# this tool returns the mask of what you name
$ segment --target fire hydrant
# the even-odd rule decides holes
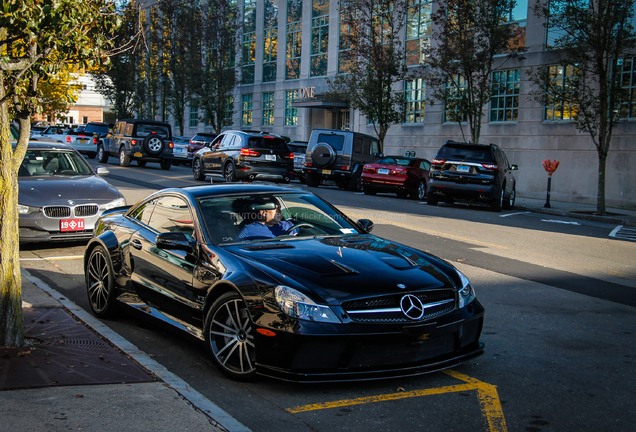
[[[551,208],[550,201],[551,178],[553,173],[555,172],[559,165],[559,161],[555,160],[551,161],[548,159],[542,162],[545,170],[548,172],[548,176],[547,193],[546,202],[544,206],[546,208]]]

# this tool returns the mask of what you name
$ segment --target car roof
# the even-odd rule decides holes
[[[118,120],[118,122],[137,123],[142,122],[147,124],[164,125],[168,125],[169,127],[169,124],[165,122],[156,121],[152,120],[136,119],[121,119],[123,120]]]
[[[75,151],[74,147],[62,143],[42,141],[29,141],[28,146],[28,150],[49,150],[53,149],[60,150]]]
[[[156,193],[167,192],[185,192],[194,198],[240,194],[278,193],[302,193],[306,194],[311,193],[300,189],[270,185],[257,185],[249,183],[243,183],[239,184],[226,184],[193,186],[189,186],[181,188],[170,188],[159,191]]]
[[[219,135],[215,133],[203,132],[199,132],[194,135],[196,136],[200,136],[215,137]]]
[[[466,148],[480,148],[484,149],[493,147],[497,147],[496,146],[495,144],[484,144],[476,143],[462,142],[448,141],[444,143],[444,146],[452,146]]]

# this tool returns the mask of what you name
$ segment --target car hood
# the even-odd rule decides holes
[[[89,203],[106,203],[121,197],[121,194],[104,180],[97,176],[90,176],[56,177],[42,177],[34,179],[19,179],[19,198],[18,202],[23,205],[37,206],[50,205],[68,205],[68,201],[71,200],[76,204]]]
[[[228,247],[232,253],[260,263],[281,273],[283,277],[288,277],[319,294],[324,300],[331,304],[364,297],[368,297],[427,289],[436,289],[456,286],[453,281],[441,266],[437,265],[435,259],[405,246],[370,235],[352,236],[309,239],[298,239],[282,242],[258,242],[245,245],[233,245]]]

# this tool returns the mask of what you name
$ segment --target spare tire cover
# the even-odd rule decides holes
[[[322,167],[327,166],[334,162],[336,158],[336,153],[332,146],[326,143],[318,143],[312,152],[312,160],[315,165]]]
[[[143,145],[146,152],[151,155],[155,156],[159,155],[163,152],[165,144],[163,138],[156,134],[149,134],[145,139]]]

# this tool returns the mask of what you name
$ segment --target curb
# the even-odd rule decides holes
[[[635,217],[619,215],[612,215],[602,216],[593,214],[579,213],[576,211],[531,207],[515,204],[515,209],[529,211],[535,213],[559,216],[572,218],[618,225],[631,226],[636,226],[636,222]]]
[[[114,331],[63,295],[38,278],[33,276],[26,270],[21,268],[22,277],[28,280],[49,295],[95,331],[126,354],[133,358],[140,364],[183,397],[196,409],[207,415],[216,426],[229,432],[252,432],[247,428],[184,381]]]

